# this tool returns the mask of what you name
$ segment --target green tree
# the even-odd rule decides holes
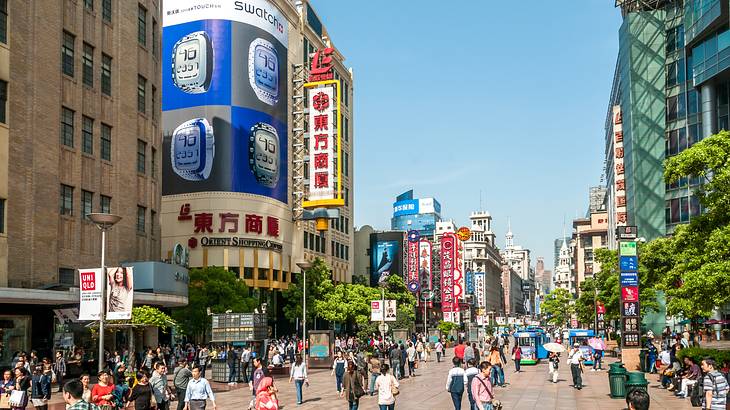
[[[310,323],[317,317],[322,317],[319,310],[324,305],[315,302],[324,300],[327,295],[332,292],[335,286],[331,279],[331,270],[322,259],[316,258],[306,273],[307,313],[307,322]],[[281,293],[286,301],[283,308],[285,317],[292,322],[302,318],[303,303],[303,272],[297,275],[297,281],[289,284],[288,289]]]
[[[188,291],[188,303],[186,307],[174,309],[171,315],[179,324],[184,333],[196,340],[202,340],[210,327],[211,319],[207,314],[208,307],[212,313],[225,313],[226,309],[238,313],[251,313],[258,304],[256,299],[249,297],[249,291],[244,281],[239,279],[232,273],[221,267],[194,268],[190,272],[190,281]]]
[[[593,278],[586,278],[580,286],[580,293],[575,305],[575,311],[579,322],[585,326],[592,327],[595,319],[595,306],[594,301],[596,297],[596,280]]]
[[[677,227],[671,238],[654,241],[655,261],[651,266],[652,275],[658,278],[659,286],[667,295],[667,312],[672,315],[680,314],[689,318],[709,316],[716,307],[730,303],[730,249],[730,133],[723,131],[704,139],[681,153],[666,160],[664,175],[666,183],[672,183],[688,175],[701,177],[704,184],[694,191],[705,213],[692,218],[688,224]]]
[[[541,309],[548,318],[549,323],[559,326],[565,325],[568,321],[574,312],[573,297],[568,290],[561,288],[557,288],[547,295],[541,305]]]

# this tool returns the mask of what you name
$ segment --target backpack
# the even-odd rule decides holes
[[[450,384],[449,388],[449,392],[453,393],[462,394],[463,394],[464,390],[464,376],[465,375],[461,374],[460,375],[456,375],[452,376],[451,384]]]
[[[702,407],[702,402],[704,398],[704,392],[702,387],[703,383],[703,378],[698,378],[697,382],[691,387],[689,394],[691,405],[694,407]]]
[[[467,386],[469,386],[469,388],[467,391],[469,400],[472,401],[473,399],[472,394],[472,390],[471,388],[474,377],[476,377],[477,374],[475,372],[475,374],[468,376],[467,377]]]

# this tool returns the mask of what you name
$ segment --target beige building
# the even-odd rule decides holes
[[[287,78],[281,83],[287,85],[286,115],[288,119],[286,155],[281,161],[287,163],[287,174],[278,181],[286,183],[286,199],[243,192],[199,192],[164,195],[162,201],[162,255],[171,259],[175,246],[180,245],[188,250],[190,267],[221,266],[232,271],[250,287],[262,291],[261,301],[267,300],[274,310],[278,309],[279,291],[287,289],[295,274],[299,273],[298,262],[322,257],[332,269],[332,278],[336,281],[351,282],[354,269],[353,182],[353,85],[352,72],[343,65],[344,57],[334,46],[319,18],[307,1],[297,2],[282,0],[270,1],[260,0],[256,2],[285,27],[285,33],[274,33],[277,40],[286,42],[288,61],[280,61],[281,66],[287,67]],[[314,222],[301,220],[309,177],[307,170],[309,137],[305,91],[303,85],[307,80],[314,52],[329,47],[334,48],[334,77],[342,82],[341,111],[342,121],[339,127],[341,140],[342,190],[345,202],[337,219],[332,219],[326,232],[315,231]],[[205,213],[209,226],[201,228],[198,220]],[[231,15],[231,20],[241,24],[240,16]],[[238,52],[233,46],[230,54],[234,55]],[[270,28],[263,24],[259,31]],[[173,109],[171,115],[177,115]]]
[[[100,263],[100,231],[85,215],[92,212],[107,212],[120,215],[122,219],[107,235],[106,262],[109,267],[123,262],[160,260],[160,105],[160,66],[167,63],[160,58],[160,0],[119,1],[95,0],[23,1],[0,1],[0,177],[0,304],[16,304],[24,316],[4,315],[3,319],[14,321],[13,329],[0,329],[0,340],[7,351],[52,348],[55,321],[53,307],[78,307],[78,268],[98,267]],[[165,295],[135,293],[135,302],[167,306],[181,306],[187,304],[187,295]],[[2,352],[0,363],[7,360]],[[78,338],[73,342],[84,345]]]
[[[580,286],[586,278],[591,278],[595,273],[600,271],[600,264],[595,259],[594,253],[596,249],[607,248],[608,228],[608,214],[604,211],[591,212],[587,218],[581,218],[573,220],[572,251],[573,271],[576,283],[576,292],[580,294]]]

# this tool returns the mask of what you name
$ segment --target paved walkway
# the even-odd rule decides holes
[[[548,379],[547,363],[543,363],[533,366],[522,366],[522,372],[514,374],[514,367],[510,361],[505,370],[507,385],[503,388],[495,388],[495,394],[503,403],[505,409],[550,409],[611,410],[626,409],[624,399],[610,399],[609,394],[607,371],[583,373],[585,388],[579,391],[572,388],[568,365],[561,365],[559,383],[553,385]],[[402,380],[396,406],[397,410],[449,410],[454,408],[450,396],[445,389],[445,382],[453,352],[449,348],[447,361],[426,363],[416,370],[417,377]],[[330,370],[312,369],[310,373],[310,387],[304,387],[304,404],[296,407],[295,390],[293,384],[288,383],[288,377],[276,377],[275,382],[280,392],[279,397],[282,409],[347,409],[346,401],[337,397],[334,376],[330,376]],[[251,398],[249,387],[241,385],[230,387],[225,384],[213,383],[219,410],[245,410]],[[692,409],[688,400],[678,399],[668,392],[658,387],[657,375],[647,375],[650,385],[651,409]],[[360,402],[360,410],[378,409],[376,397],[364,396]],[[61,410],[65,407],[60,403],[61,396],[55,393],[49,410]],[[470,406],[465,392],[461,409],[467,410]]]

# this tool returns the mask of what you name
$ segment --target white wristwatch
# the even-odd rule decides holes
[[[212,127],[205,118],[196,118],[185,122],[177,127],[173,133],[171,143],[171,161],[174,172],[182,178],[189,181],[198,181],[207,179],[210,175],[215,154],[215,148],[214,131]]]
[[[261,38],[257,38],[249,45],[248,66],[248,71],[250,84],[259,100],[269,105],[274,105],[278,102],[279,96],[279,64],[277,51],[270,42]]]
[[[251,128],[249,140],[249,162],[250,168],[256,179],[261,184],[271,188],[275,187],[279,179],[280,170],[279,157],[279,137],[276,129],[272,126],[263,122],[259,122]]]
[[[203,31],[198,31],[186,35],[175,43],[172,54],[172,75],[173,83],[182,91],[193,94],[206,92],[209,88],[211,82],[213,70],[213,50],[212,43],[208,35]]]

